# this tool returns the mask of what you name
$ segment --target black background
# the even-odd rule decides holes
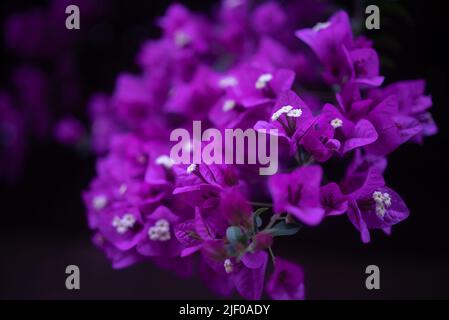
[[[293,239],[282,239],[274,247],[276,253],[301,263],[305,267],[307,298],[312,299],[416,299],[449,298],[448,205],[449,201],[448,172],[448,104],[447,41],[446,12],[442,1],[376,1],[381,10],[381,30],[364,32],[367,36],[375,40],[375,46],[385,58],[382,70],[389,82],[405,79],[425,78],[428,84],[427,92],[432,95],[434,104],[432,112],[440,130],[438,135],[427,139],[423,146],[406,144],[390,156],[386,177],[387,183],[401,194],[411,210],[410,218],[394,228],[391,238],[376,232],[369,245],[362,244],[356,231],[346,218],[340,217],[326,220],[317,228],[305,228]],[[14,185],[0,183],[0,297],[9,299],[90,298],[208,299],[216,297],[197,278],[177,279],[171,272],[162,270],[145,263],[114,272],[102,253],[91,244],[80,195],[94,175],[94,158],[79,155],[71,150],[50,142],[34,142],[31,147],[20,181]],[[162,14],[170,1],[107,1],[111,12],[104,20],[90,26],[81,26],[95,30],[94,40],[84,41],[78,49],[85,99],[92,93],[101,90],[112,92],[115,76],[122,71],[135,71],[134,58],[143,40],[160,34],[151,21]],[[81,272],[81,290],[69,291],[65,289],[65,267],[70,264],[79,265]],[[381,290],[368,291],[365,287],[365,267],[370,264],[379,265],[381,272]],[[37,5],[40,1],[2,1],[0,7],[2,26],[4,17],[11,13]],[[2,86],[15,62],[15,57],[1,50]],[[405,9],[410,19],[404,19],[388,10],[384,18],[383,8],[393,3]],[[195,9],[205,11],[213,2],[199,1],[180,1]],[[355,9],[350,3],[339,1],[350,11]]]

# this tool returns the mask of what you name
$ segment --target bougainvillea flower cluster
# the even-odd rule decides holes
[[[353,34],[349,14],[312,1],[297,1],[281,5],[273,1],[256,5],[244,0],[228,0],[222,2],[213,15],[200,15],[178,4],[172,5],[157,22],[163,32],[161,38],[145,42],[136,59],[142,71],[137,74],[124,73],[118,76],[114,92],[110,95],[101,93],[93,97],[90,104],[92,147],[98,156],[96,176],[84,195],[89,225],[94,232],[94,243],[106,253],[114,268],[124,268],[139,262],[150,261],[183,277],[199,275],[209,287],[220,295],[229,296],[236,292],[245,298],[302,299],[306,296],[305,280],[307,275],[300,265],[277,256],[274,248],[277,237],[293,236],[302,227],[317,228],[323,220],[344,215],[360,234],[361,242],[369,242],[371,233],[381,230],[390,235],[393,226],[407,218],[410,212],[398,193],[390,188],[383,177],[388,155],[405,142],[421,143],[424,137],[435,134],[437,129],[429,112],[431,98],[425,95],[425,83],[421,79],[383,85],[384,77],[380,72],[380,59],[370,40]],[[176,164],[170,157],[170,132],[178,127],[190,130],[192,122],[200,119],[204,128],[255,130],[274,129],[279,139],[279,168],[277,173],[268,177],[259,175],[256,165],[214,164]],[[329,180],[329,170],[337,170],[334,163],[340,163],[342,180]],[[326,165],[330,160],[334,164],[331,169]],[[188,143],[185,147],[188,153],[191,147]],[[65,136],[70,140],[71,130]]]

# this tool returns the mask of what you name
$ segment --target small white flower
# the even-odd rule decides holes
[[[382,201],[383,197],[382,193],[379,191],[375,191],[373,194],[373,199],[377,202]]]
[[[97,195],[99,196],[95,196],[92,201],[93,206],[96,210],[100,210],[104,208],[107,204],[108,202],[108,198],[104,195]]]
[[[387,208],[391,206],[391,197],[388,193],[384,193],[383,195],[383,199],[384,203]]]
[[[155,226],[160,227],[158,228],[168,229],[169,227],[169,222],[165,219],[160,219],[156,222]]]
[[[170,230],[159,230],[159,238],[158,240],[163,242],[165,241],[169,241],[171,239],[171,235],[169,231]]]
[[[377,216],[381,218],[383,218],[386,212],[387,208],[389,208],[392,204],[391,200],[391,196],[387,193],[383,193],[379,191],[375,191],[372,196],[375,202],[376,206],[375,208]]]
[[[256,89],[261,89],[265,88],[268,82],[272,80],[273,76],[271,75],[273,74],[267,73],[260,75],[255,84]]]
[[[157,228],[151,227],[150,229],[149,227],[148,233],[150,240],[155,241],[157,241],[159,239],[159,235],[158,230]]]
[[[236,103],[235,100],[226,100],[223,105],[222,108],[223,111],[226,112],[231,110],[235,107]]]
[[[187,167],[186,171],[189,175],[190,174],[196,170],[197,168],[197,164],[193,164],[195,163],[191,164]]]
[[[122,217],[121,221],[123,225],[129,228],[133,227],[136,221],[134,215],[130,214],[126,214]]]
[[[280,114],[278,111],[274,113],[273,114],[271,117],[271,121],[275,121],[281,116],[281,112]]]
[[[174,162],[169,156],[165,155],[160,155],[155,161],[155,162],[157,165],[161,165],[168,169],[172,168],[174,164]]]
[[[118,225],[116,228],[117,233],[122,234],[126,233],[128,230],[128,228],[122,225]]]
[[[383,218],[385,215],[386,210],[384,205],[382,204],[377,204],[376,207],[376,213],[378,217]]]
[[[230,76],[228,76],[221,79],[220,79],[219,83],[219,87],[225,89],[223,88],[233,87],[237,85],[238,83],[238,81],[236,77]]]
[[[290,111],[287,114],[288,117],[296,117],[296,118],[301,116],[302,114],[302,110],[300,109],[294,109]]]
[[[341,119],[337,118],[336,118],[332,120],[331,121],[330,123],[333,128],[336,129],[343,126],[343,121]]]
[[[273,121],[275,121],[283,114],[290,112],[293,108],[291,105],[287,105],[282,107],[272,114],[271,119]]]
[[[232,273],[233,269],[233,265],[230,259],[226,259],[224,262],[224,267],[227,274]]]
[[[121,224],[121,220],[120,217],[116,216],[115,216],[112,222],[112,226],[116,227],[120,225]]]
[[[119,193],[120,195],[124,195],[127,191],[127,186],[126,184],[122,184],[119,188]]]
[[[176,32],[174,41],[178,47],[183,47],[190,43],[191,39],[190,38],[186,33],[182,31],[177,31],[179,32]]]
[[[171,239],[170,229],[170,225],[168,221],[164,219],[159,219],[155,224],[155,225],[148,229],[148,235],[151,241],[163,241],[161,242],[167,241]]]
[[[112,226],[116,229],[117,233],[122,234],[128,231],[128,229],[132,228],[134,225],[136,221],[134,215],[130,214],[125,214],[122,218],[115,216],[112,222]]]
[[[294,108],[290,105],[287,105],[282,107],[277,111],[280,111],[282,113],[287,113],[293,109]]]
[[[319,22],[312,28],[314,32],[318,32],[329,27],[331,23],[329,22]]]

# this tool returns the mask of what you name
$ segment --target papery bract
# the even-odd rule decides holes
[[[269,187],[273,198],[274,208],[275,212],[280,213],[285,211],[291,214],[303,222],[310,225],[315,225],[319,224],[324,216],[324,210],[321,206],[320,201],[320,186],[322,175],[322,169],[318,166],[306,166],[298,169],[288,174],[277,174],[271,177],[269,181]]]
[[[277,258],[274,271],[267,283],[266,290],[268,294],[272,299],[279,300],[301,300],[305,299],[305,293],[304,274],[303,269],[299,266],[283,259]]]

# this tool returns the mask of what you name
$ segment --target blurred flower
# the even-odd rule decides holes
[[[302,268],[299,266],[283,259],[277,258],[274,271],[267,283],[266,290],[271,298],[277,300],[303,300],[305,296],[304,274]]]
[[[4,92],[0,91],[0,177],[4,178],[10,181],[14,182],[20,174],[21,167],[25,156],[27,142],[26,141],[26,128],[23,117],[20,112],[13,107],[11,98]]]
[[[85,132],[83,125],[75,118],[71,117],[65,117],[58,122],[55,128],[54,134],[57,141],[63,144],[71,145],[79,143]]]

